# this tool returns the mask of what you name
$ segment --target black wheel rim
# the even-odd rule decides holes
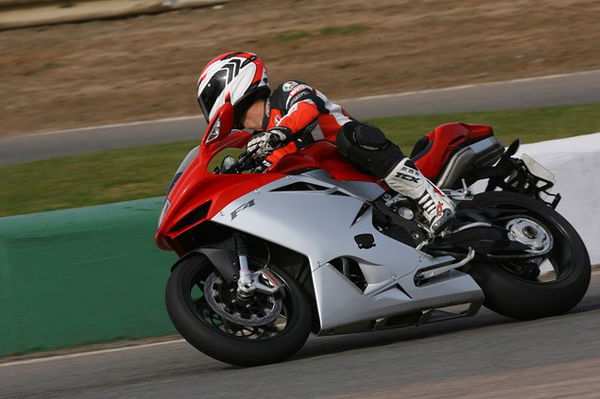
[[[253,341],[274,339],[282,335],[289,329],[293,316],[293,312],[291,300],[288,295],[283,295],[283,304],[281,312],[275,320],[267,324],[259,326],[253,326],[237,324],[225,319],[212,308],[204,295],[205,285],[208,277],[216,271],[211,267],[198,268],[192,275],[185,290],[185,296],[186,302],[196,315],[198,320],[207,326],[216,331],[229,337],[246,341]],[[231,286],[227,286],[225,290],[221,294],[223,300],[231,300],[235,294],[229,290],[237,285],[233,282]],[[238,309],[250,312],[252,308],[256,308],[263,299],[259,297],[248,309],[242,304],[233,304]],[[288,291],[285,278],[271,270],[284,285],[284,290]]]
[[[576,267],[572,261],[574,250],[571,240],[567,232],[560,224],[545,212],[536,211],[533,207],[528,207],[521,204],[504,204],[490,205],[486,206],[499,215],[489,221],[495,225],[504,226],[511,218],[526,218],[539,224],[552,235],[553,243],[552,247],[548,253],[539,257],[533,257],[524,259],[502,260],[495,260],[495,264],[518,279],[534,284],[556,284],[568,278]]]

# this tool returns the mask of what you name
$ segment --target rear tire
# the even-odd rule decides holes
[[[310,302],[299,284],[283,271],[274,267],[269,267],[285,285],[286,324],[285,328],[274,336],[251,340],[244,337],[231,334],[217,324],[213,324],[218,317],[214,315],[206,318],[206,301],[203,305],[204,313],[200,311],[198,305],[203,299],[192,299],[191,294],[193,287],[204,278],[216,270],[206,257],[199,255],[183,260],[172,273],[166,286],[166,306],[172,322],[181,335],[192,345],[207,355],[224,362],[240,366],[254,366],[282,361],[294,355],[303,345],[307,339],[311,329],[312,318]]]
[[[571,224],[553,209],[543,203],[532,198],[518,193],[493,191],[479,194],[471,201],[463,203],[465,207],[471,208],[495,206],[512,207],[526,210],[526,214],[542,223],[552,234],[555,246],[547,256],[554,257],[556,280],[548,282],[535,281],[516,275],[502,266],[502,262],[473,263],[469,272],[483,290],[486,298],[484,305],[495,312],[512,318],[524,320],[563,314],[569,311],[579,303],[585,294],[589,285],[591,272],[589,255],[581,238]]]

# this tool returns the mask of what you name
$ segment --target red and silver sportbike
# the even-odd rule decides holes
[[[388,189],[381,181],[354,168],[330,142],[318,142],[284,157],[265,169],[244,153],[238,160],[226,156],[220,166],[209,171],[210,160],[227,148],[243,148],[251,136],[245,131],[231,131],[232,109],[228,103],[212,119],[199,146],[186,157],[170,185],[155,238],[159,248],[175,251],[181,258],[174,264],[166,290],[166,303],[171,320],[183,337],[199,350],[219,360],[236,365],[251,366],[284,360],[300,350],[311,331],[319,336],[386,329],[475,315],[482,305],[510,318],[527,319],[556,315],[569,311],[583,298],[590,281],[590,261],[585,247],[576,230],[554,210],[561,197],[547,192],[553,186],[552,175],[529,157],[515,158],[518,140],[505,150],[488,126],[457,123],[444,124],[420,139],[411,155],[422,172],[457,203],[456,219],[443,232],[433,236],[414,202]],[[473,195],[469,189],[478,180],[483,192]]]

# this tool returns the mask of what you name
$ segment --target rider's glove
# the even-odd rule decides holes
[[[261,132],[255,135],[247,144],[247,151],[251,154],[254,159],[261,159],[271,154],[276,149],[281,147],[285,144],[288,137],[286,133],[281,129],[277,128],[273,128],[265,132]]]

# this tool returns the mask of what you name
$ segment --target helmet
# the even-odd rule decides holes
[[[269,96],[270,92],[266,68],[256,54],[241,52],[231,52],[220,55],[209,62],[202,72],[197,84],[197,99],[208,123],[221,106],[226,102],[230,102],[234,108],[235,127],[239,127],[241,118],[247,110],[256,100],[265,99]]]

